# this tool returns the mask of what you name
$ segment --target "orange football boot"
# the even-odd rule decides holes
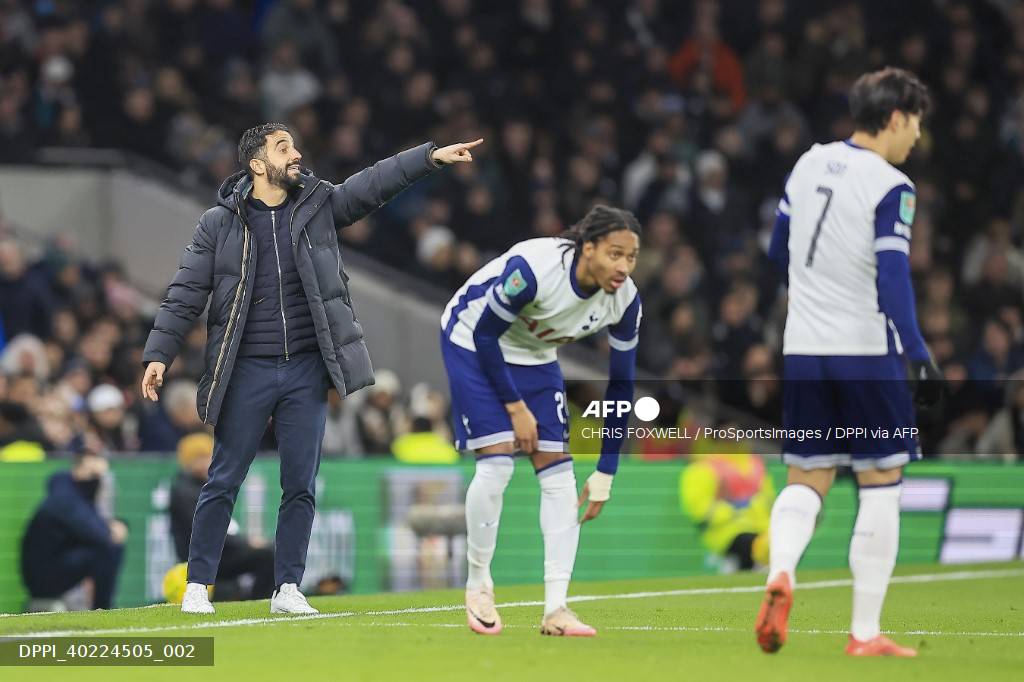
[[[757,641],[762,650],[766,653],[776,653],[786,641],[787,635],[788,616],[793,602],[791,581],[787,573],[781,573],[767,585],[764,598],[756,622]]]
[[[916,657],[918,653],[915,649],[899,645],[881,634],[867,641],[859,641],[850,634],[845,653],[852,656],[884,656],[907,657]]]

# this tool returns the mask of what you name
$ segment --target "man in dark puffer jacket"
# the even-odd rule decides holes
[[[267,124],[245,131],[239,144],[239,160],[245,170],[226,179],[219,192],[217,205],[203,214],[157,315],[144,352],[143,396],[152,400],[183,339],[210,299],[205,373],[200,382],[197,402],[200,418],[215,426],[215,450],[207,481],[197,504],[189,551],[188,583],[182,606],[184,613],[214,613],[205,586],[214,583],[235,499],[271,416],[279,445],[283,493],[276,536],[274,613],[316,613],[298,590],[303,574],[314,510],[314,486],[325,425],[328,389],[332,384],[342,396],[373,383],[372,370],[361,327],[353,309],[335,230],[356,222],[441,165],[472,160],[470,150],[483,140],[440,148],[428,143],[383,160],[336,186],[315,177],[299,165],[301,158],[288,128],[279,124]]]

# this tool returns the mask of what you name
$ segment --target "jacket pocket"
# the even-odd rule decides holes
[[[343,268],[340,268],[340,272],[343,282],[343,299],[351,311],[354,321],[358,323],[358,317],[353,304],[349,284],[350,278]]]

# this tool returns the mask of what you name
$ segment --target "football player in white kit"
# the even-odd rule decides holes
[[[476,451],[476,470],[466,494],[468,574],[466,596],[467,623],[475,633],[500,634],[503,624],[496,609],[490,566],[495,550],[503,494],[513,474],[513,455],[518,452],[530,457],[541,488],[540,522],[544,545],[545,606],[541,634],[565,636],[593,636],[597,632],[567,608],[567,592],[576,554],[581,523],[597,516],[609,496],[623,438],[604,438],[597,469],[588,479],[578,500],[571,454],[567,451],[568,425],[564,382],[556,357],[557,347],[608,328],[611,352],[607,400],[632,400],[641,305],[636,286],[630,277],[638,256],[640,227],[634,215],[624,210],[598,205],[562,237],[530,239],[517,244],[473,274],[448,303],[441,319],[441,346],[451,389],[453,420],[458,448]],[[607,417],[604,427],[624,431],[627,417]],[[590,500],[581,522],[576,512],[586,499]]]
[[[789,305],[784,337],[784,427],[788,430],[819,430],[821,437],[785,440],[782,457],[789,466],[788,483],[774,502],[770,525],[770,567],[765,597],[756,621],[757,642],[766,653],[776,652],[785,642],[796,567],[813,534],[823,499],[833,483],[837,466],[852,466],[859,489],[859,509],[849,550],[849,562],[853,576],[852,624],[846,654],[862,656],[915,656],[916,650],[898,645],[880,633],[880,611],[898,552],[902,466],[921,457],[918,444],[909,434],[914,424],[913,402],[930,406],[942,397],[942,377],[918,329],[908,258],[915,205],[914,183],[892,165],[904,162],[919,136],[921,119],[931,105],[926,87],[908,71],[888,68],[859,77],[848,98],[856,130],[850,139],[812,147],[795,163],[780,204],[768,255],[788,274]],[[862,427],[855,437],[836,438],[835,427]]]

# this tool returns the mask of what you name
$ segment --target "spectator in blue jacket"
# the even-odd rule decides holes
[[[93,608],[110,609],[117,578],[122,564],[124,544],[129,533],[123,521],[102,518],[95,504],[102,476],[108,471],[108,463],[103,457],[87,452],[76,456],[71,469],[53,474],[47,482],[47,495],[30,521],[22,541],[21,566],[24,583],[32,599],[57,599],[87,578],[91,578],[94,588]]]

